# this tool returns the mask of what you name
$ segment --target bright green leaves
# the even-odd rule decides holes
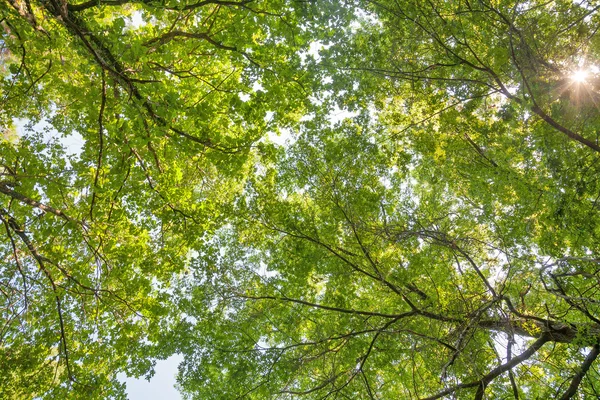
[[[452,228],[458,236],[462,227],[441,214],[440,198],[424,199],[418,208],[411,197],[410,180],[397,172],[387,155],[373,139],[368,128],[346,121],[333,130],[323,125],[320,131],[306,131],[289,149],[286,157],[252,180],[236,214],[241,218],[214,244],[222,256],[211,257],[198,271],[217,268],[220,279],[201,278],[202,286],[217,293],[210,315],[223,323],[222,333],[212,335],[205,331],[196,306],[185,311],[198,318],[198,332],[192,340],[207,350],[200,361],[190,353],[181,376],[185,391],[200,398],[211,392],[226,392],[239,397],[249,386],[257,389],[246,396],[260,398],[265,393],[325,395],[336,390],[348,396],[360,397],[369,390],[364,386],[374,384],[381,395],[392,396],[422,390],[396,378],[401,366],[411,362],[423,377],[429,375],[428,386],[440,378],[429,373],[442,367],[438,355],[428,354],[424,346],[447,333],[439,321],[422,319],[412,314],[407,300],[430,312],[452,319],[476,309],[479,303],[487,300],[481,280],[467,264],[458,274],[447,233]],[[266,374],[238,373],[248,363]],[[452,298],[458,287],[468,301]],[[469,250],[474,253],[483,250],[473,243]],[[470,351],[476,351],[479,343],[471,343]],[[228,381],[223,387],[217,376]],[[415,348],[422,354],[415,359]]]
[[[154,357],[163,357],[174,351],[174,346],[155,347],[180,320],[172,295],[192,255],[198,254],[217,228],[227,220],[231,202],[242,191],[256,154],[253,145],[271,132],[293,125],[306,113],[314,79],[300,68],[299,54],[314,39],[325,16],[313,13],[315,6],[281,1],[248,4],[194,3],[131,3],[116,7],[99,3],[64,4],[36,2],[14,8],[4,4],[2,11],[3,76],[0,89],[3,126],[11,126],[16,118],[23,118],[34,128],[18,131],[18,139],[2,142],[1,172],[2,176],[2,229],[6,232],[0,250],[7,265],[2,270],[2,282],[9,289],[2,301],[8,323],[1,339],[7,348],[23,348],[21,354],[7,352],[2,365],[12,365],[22,381],[31,381],[22,396],[77,398],[79,392],[91,398],[123,397],[123,388],[115,379],[119,370],[137,376],[149,373]],[[260,142],[263,156],[273,159],[275,148]],[[39,343],[51,353],[34,356]],[[75,154],[67,156],[65,149],[71,145]],[[22,337],[33,337],[28,348]]]
[[[530,69],[523,72],[532,86],[529,92],[518,69],[531,57],[524,68],[552,69],[527,48],[538,40],[531,31],[536,21],[542,21],[543,35],[555,35],[557,26],[548,26],[538,11],[510,14],[511,4],[417,4],[396,2],[387,8],[372,7],[379,19],[362,18],[363,27],[348,28],[350,39],[335,42],[320,53],[326,62],[308,59],[330,91],[313,100],[316,112],[303,122],[293,144],[259,166],[237,203],[227,234],[213,243],[212,257],[201,257],[220,279],[200,279],[205,292],[217,294],[208,314],[228,333],[213,335],[199,322],[192,342],[204,350],[183,350],[187,355],[180,378],[186,392],[201,399],[221,390],[232,396],[320,398],[330,396],[400,398],[429,396],[461,382],[474,389],[453,388],[452,395],[473,397],[480,378],[491,373],[486,395],[500,396],[512,393],[560,393],[568,378],[560,371],[580,362],[582,348],[575,344],[576,331],[588,332],[595,291],[576,300],[578,290],[590,282],[550,282],[552,274],[544,268],[553,260],[572,253],[588,260],[597,248],[595,200],[598,190],[589,178],[597,171],[594,152],[573,142],[532,107],[533,99],[550,100],[553,91],[537,81],[551,82],[550,74],[533,77]],[[515,389],[506,375],[494,376],[494,368],[507,361],[507,340],[517,335],[511,358],[525,350],[529,340],[554,330],[555,350],[544,348],[526,364],[512,368],[517,380]],[[586,111],[566,99],[546,103],[556,121],[580,123]],[[332,127],[326,115],[334,108],[361,111],[357,117]],[[512,24],[524,33],[518,48],[507,33]],[[565,4],[570,18],[582,11],[578,6]],[[552,358],[557,367],[545,367],[544,357]],[[253,377],[248,372],[249,364],[262,373]],[[549,377],[543,385],[535,382],[542,376]],[[200,316],[192,306],[185,313]]]
[[[2,385],[5,397],[124,398],[116,373],[152,376],[153,360],[179,352],[185,357],[178,379],[183,392],[194,398],[421,398],[442,393],[457,397],[488,396],[559,397],[597,337],[597,259],[599,239],[596,78],[577,83],[566,76],[573,68],[594,65],[598,51],[595,9],[571,2],[517,4],[513,2],[297,2],[273,1],[146,2],[16,3],[0,7],[2,23],[0,185],[1,314],[6,322],[1,333],[0,366],[11,371]],[[553,340],[507,367],[534,340]],[[595,377],[580,383],[584,397],[594,391]],[[275,144],[277,134],[289,140],[284,147]]]

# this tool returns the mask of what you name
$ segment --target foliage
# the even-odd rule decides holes
[[[599,311],[600,195],[598,83],[592,69],[582,82],[569,78],[573,71],[594,66],[600,49],[596,33],[598,8],[584,2],[357,1],[353,2],[237,1],[28,1],[10,0],[2,6],[1,156],[0,183],[2,328],[0,338],[1,395],[7,398],[125,398],[125,389],[116,374],[151,377],[153,362],[178,352],[184,356],[177,383],[189,398],[562,398],[598,396]],[[270,140],[283,132],[288,144],[278,147]],[[335,113],[350,116],[336,122]]]
[[[329,31],[312,5],[283,2],[256,3],[219,1],[191,2],[86,2],[82,3],[17,1],[2,5],[4,76],[1,85],[3,126],[21,126],[19,139],[2,141],[1,219],[3,224],[2,267],[3,302],[2,363],[5,372],[2,397],[40,395],[56,398],[66,391],[77,398],[124,396],[115,374],[120,371],[137,376],[149,373],[154,358],[169,355],[173,349],[155,344],[161,335],[179,322],[171,296],[173,282],[183,271],[192,251],[197,251],[222,221],[222,208],[242,186],[253,152],[268,157],[274,146],[257,140],[295,124],[306,105],[311,76],[302,72],[300,55],[308,50],[310,35]]]

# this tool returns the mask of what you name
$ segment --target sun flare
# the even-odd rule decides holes
[[[588,74],[589,73],[585,70],[576,70],[578,71],[573,71],[571,75],[571,80],[576,83],[583,83],[586,81]]]

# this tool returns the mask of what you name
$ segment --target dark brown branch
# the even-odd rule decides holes
[[[530,109],[540,117],[546,122],[554,128],[568,136],[570,138],[581,143],[597,152],[600,152],[600,145],[589,140],[574,132],[560,124],[555,120],[544,112],[539,106],[535,105]]]
[[[459,323],[464,322],[460,319],[451,317],[427,311],[419,308],[403,293],[398,290],[393,284],[384,279],[362,268],[343,255],[342,252],[335,249],[331,246],[317,239],[300,232],[296,233],[288,231],[284,229],[269,225],[269,224],[263,221],[258,221],[269,229],[273,230],[297,239],[306,240],[320,247],[322,247],[348,265],[351,269],[364,275],[376,281],[381,282],[387,287],[400,296],[411,309],[411,310],[424,317],[440,321]]]
[[[0,182],[0,193],[3,193],[13,198],[14,199],[46,212],[53,214],[66,220],[70,222],[75,222],[79,223],[78,221],[65,214],[65,213],[58,209],[45,205],[42,203],[32,199],[13,190],[4,182]]]
[[[172,126],[167,120],[156,113],[151,101],[142,95],[135,83],[140,81],[130,77],[126,69],[110,50],[98,37],[94,36],[81,20],[60,0],[49,0],[49,2],[44,4],[47,10],[55,16],[69,31],[73,35],[78,37],[100,67],[111,75],[119,85],[125,89],[141,106],[147,113],[151,120],[159,126],[202,145],[222,152],[231,153],[235,153],[242,150],[238,148],[221,148],[211,143],[210,140],[203,140]],[[199,7],[205,4],[216,4],[221,3],[217,0],[198,3],[191,8]],[[231,5],[242,5],[251,0],[244,0]],[[95,0],[93,5],[98,5]]]
[[[479,380],[467,383],[462,383],[444,390],[432,396],[421,399],[424,400],[434,400],[444,397],[462,389],[473,388],[477,387],[480,388],[485,388],[491,381],[505,372],[511,370],[518,365],[532,357],[543,345],[551,340],[551,336],[548,334],[542,334],[531,346],[518,356],[495,368]]]
[[[265,347],[255,346],[252,348],[237,349],[231,348],[215,348],[217,351],[225,353],[239,353],[272,352],[277,352],[282,353],[288,350],[300,347],[304,347],[317,346],[322,344],[341,340],[346,341],[352,338],[370,333],[380,332],[383,328],[371,328],[358,331],[352,331],[342,334],[336,336],[332,336],[312,341],[306,341],[294,343],[280,347]],[[382,333],[397,333],[402,331],[389,330]]]
[[[93,211],[96,197],[97,197],[96,191],[98,183],[99,176],[102,165],[104,142],[104,112],[106,104],[106,83],[105,72],[103,69],[102,71],[101,103],[98,117],[99,133],[99,145],[97,161],[97,165],[95,173],[94,182],[94,191],[92,197],[90,208],[90,219],[94,220],[93,219]]]
[[[513,390],[513,395],[515,399],[515,400],[519,400],[519,393],[514,374],[512,370],[512,369],[508,371],[508,372],[512,390]],[[512,358],[512,347],[514,343],[514,334],[510,333],[508,338],[507,347],[507,361],[510,362]]]
[[[377,312],[358,310],[327,306],[302,300],[285,297],[267,296],[255,296],[243,294],[237,294],[238,297],[251,300],[272,300],[290,302],[304,305],[316,308],[342,313],[369,316],[374,316],[393,319],[396,320],[417,315],[417,312],[411,311],[399,314],[389,314]]]
[[[8,222],[0,212],[0,219],[3,223],[5,227],[7,235],[11,244],[14,259],[20,274],[22,278],[23,285],[24,307],[26,310],[28,307],[29,302],[28,298],[27,277],[24,270],[17,251],[17,247],[14,239],[11,233],[10,226]]]
[[[465,138],[471,146],[475,149],[477,153],[489,162],[492,166],[497,167],[498,167],[498,165],[494,160],[489,158],[485,153],[483,149],[476,143],[473,140],[467,132],[464,132],[464,136]]]
[[[285,394],[302,395],[304,395],[309,394],[324,388],[325,387],[330,384],[334,383],[336,379],[345,373],[346,372],[341,372],[335,375],[334,375],[317,386],[305,391],[300,391],[284,390],[279,393]]]
[[[540,277],[543,285],[546,290],[554,295],[563,299],[570,305],[585,315],[591,320],[600,326],[600,319],[591,314],[584,305],[580,305],[575,301],[582,301],[584,302],[588,301],[593,302],[593,299],[581,298],[575,298],[568,295],[563,287],[560,282],[557,276],[550,272],[549,275],[553,281],[557,288],[557,289],[550,288],[546,283],[543,276],[544,272],[554,265],[554,263],[543,268],[540,272]]]
[[[235,52],[241,55],[254,65],[262,69],[264,68],[246,52],[242,51],[235,47],[225,45],[215,40],[206,32],[200,32],[198,33],[172,30],[159,37],[152,39],[144,44],[146,46],[151,46],[153,51],[157,47],[167,43],[176,38],[181,37],[191,39],[200,39],[208,42],[219,49]]]
[[[20,16],[28,22],[34,30],[41,32],[47,35],[47,33],[37,22],[31,6],[30,2],[26,0],[24,1],[8,0],[8,2]]]
[[[386,332],[384,331],[389,328],[392,324],[396,323],[399,320],[403,317],[399,317],[394,319],[387,322],[382,328],[377,331],[372,339],[365,355],[362,357],[359,368],[362,372],[365,364],[374,347],[375,343],[382,332]]]
[[[199,39],[204,40],[210,43],[219,48],[226,50],[232,51],[236,51],[238,50],[234,47],[224,45],[216,41],[209,36],[207,32],[200,32],[198,33],[173,30],[158,37],[150,40],[144,44],[146,46],[151,47],[149,46],[155,47],[163,45],[178,37],[190,39]]]
[[[582,380],[590,368],[592,364],[597,358],[600,352],[600,345],[596,343],[586,357],[583,363],[576,373],[572,380],[570,385],[566,392],[560,397],[560,400],[569,400],[575,395]]]
[[[79,12],[94,7],[103,5],[108,6],[119,6],[127,4],[140,3],[150,7],[174,11],[180,11],[197,9],[207,5],[236,6],[244,6],[254,0],[231,1],[211,0],[207,0],[187,5],[181,8],[156,6],[156,3],[146,0],[134,1],[136,0],[91,0],[78,4],[68,4],[68,11]]]
[[[492,81],[496,84],[503,95],[519,104],[524,104],[524,100],[510,93],[506,85],[497,73],[487,65],[483,61],[477,53],[469,44],[466,40],[461,41],[454,37],[458,44],[467,49],[479,65],[470,61],[464,56],[458,53],[455,48],[450,47],[432,28],[424,25],[419,18],[412,17],[400,8],[394,9],[387,7],[375,0],[370,0],[370,2],[378,7],[383,9],[401,19],[408,20],[425,33],[453,60],[453,64],[459,63],[467,65],[475,70],[488,74]],[[564,134],[571,139],[576,141],[597,152],[600,152],[600,145],[591,141],[576,133],[564,126],[543,111],[532,96],[534,103],[531,107],[530,110],[555,129]],[[514,31],[520,36],[520,31],[514,27],[513,23],[497,10],[489,5],[489,7],[492,11],[501,17],[502,23],[508,25],[508,31],[511,36]],[[516,58],[513,53],[513,59],[519,72],[523,77],[524,84],[528,87],[529,83],[518,64]],[[428,17],[420,10],[426,21]],[[538,61],[546,66],[550,65],[542,61]],[[433,77],[421,77],[421,79],[430,79]],[[523,43],[526,49],[528,44]],[[521,35],[521,41],[524,42],[524,40]],[[531,92],[530,88],[527,89]]]
[[[193,215],[186,213],[179,208],[174,206],[158,189],[156,185],[153,182],[149,172],[141,156],[132,146],[127,143],[131,152],[132,152],[138,161],[143,171],[147,181],[150,187],[165,203],[175,214],[179,214],[184,217],[184,221],[187,221],[188,218],[192,220],[194,223],[198,224],[199,222]]]
[[[450,241],[449,244],[450,248],[455,250],[459,252],[462,256],[466,258],[469,263],[473,268],[478,276],[483,282],[486,287],[495,298],[499,298],[496,292],[485,276],[483,274],[478,266],[466,251],[462,250],[461,248],[456,245],[454,241]]]
[[[17,236],[19,236],[28,249],[30,253],[37,262],[40,269],[48,280],[54,293],[60,329],[60,340],[62,344],[65,364],[69,378],[73,382],[75,379],[72,372],[69,360],[69,354],[66,331],[62,309],[62,305],[57,286],[49,270],[46,268],[45,263],[49,260],[39,254],[37,250],[25,232],[13,217],[4,209],[0,209],[0,213]]]

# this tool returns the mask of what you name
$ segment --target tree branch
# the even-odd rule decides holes
[[[0,193],[3,193],[13,198],[14,199],[46,212],[53,214],[66,220],[70,222],[75,222],[80,224],[82,223],[70,217],[60,210],[43,204],[44,203],[39,202],[17,192],[13,190],[4,182],[0,182]]]
[[[586,357],[583,363],[573,378],[569,387],[565,393],[560,397],[560,400],[569,400],[575,395],[582,380],[590,368],[592,364],[596,359],[600,352],[600,345],[596,343]]]
[[[432,396],[421,399],[424,400],[433,400],[438,399],[453,393],[460,389],[473,388],[475,387],[484,388],[494,379],[505,372],[511,370],[515,367],[528,359],[536,353],[543,345],[551,340],[551,336],[548,334],[542,334],[531,346],[518,356],[497,367],[483,377],[479,380],[467,383],[462,383],[444,390]],[[481,391],[485,389],[477,389]]]
[[[267,296],[255,296],[243,294],[238,294],[237,297],[253,300],[272,300],[290,302],[304,305],[316,308],[332,311],[349,314],[383,317],[397,320],[398,319],[414,316],[419,314],[417,312],[413,311],[397,314],[389,314],[377,312],[358,310],[327,306],[302,300],[285,297]]]

